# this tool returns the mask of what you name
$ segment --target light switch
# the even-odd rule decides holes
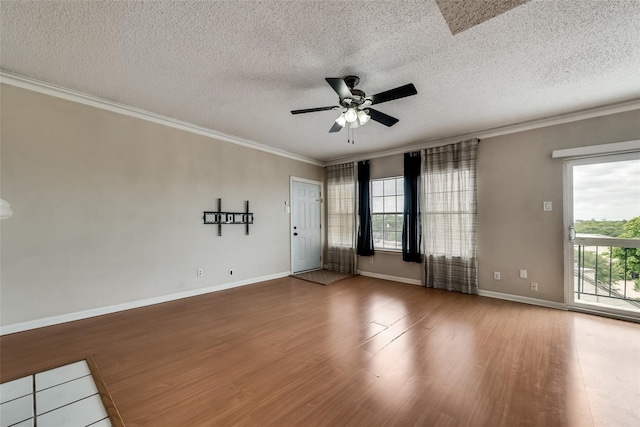
[[[550,201],[544,201],[543,204],[543,210],[546,211],[552,211],[552,202]]]
[[[520,270],[520,278],[526,279],[527,277],[527,270]]]

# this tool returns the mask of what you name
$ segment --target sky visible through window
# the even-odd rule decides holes
[[[587,165],[581,165],[573,167],[574,201],[574,220],[628,220],[635,217],[640,216],[640,159]]]

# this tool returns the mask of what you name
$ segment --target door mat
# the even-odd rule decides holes
[[[323,269],[322,270],[318,270],[306,272],[301,273],[292,275],[292,277],[307,281],[324,285],[328,285],[354,276],[353,274],[349,273],[344,273]]]

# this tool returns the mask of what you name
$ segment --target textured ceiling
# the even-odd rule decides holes
[[[640,1],[534,0],[524,3],[507,0],[507,11],[495,8],[472,19],[460,8],[452,1],[445,13],[435,1],[234,1],[150,2],[50,1],[18,2],[1,0],[0,66],[3,70],[160,114],[321,161],[408,146],[426,141],[640,98]],[[327,133],[339,112],[328,111],[292,116],[289,110],[334,105],[339,99],[323,78],[360,75],[359,87],[369,95],[414,82],[418,95],[378,105],[377,109],[401,120],[391,129],[373,121],[355,131],[355,145],[347,144],[347,132]]]

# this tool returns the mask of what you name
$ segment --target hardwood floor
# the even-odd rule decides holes
[[[640,325],[587,315],[435,290],[357,276],[325,287],[290,277],[192,298],[1,337],[1,382],[93,355],[114,401],[127,426],[177,426],[242,425],[411,426],[640,426]]]

